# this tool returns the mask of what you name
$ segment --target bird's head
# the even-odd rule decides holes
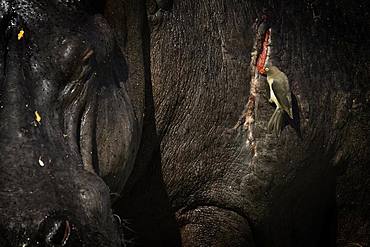
[[[265,71],[267,75],[270,75],[274,73],[279,71],[279,69],[275,66],[271,65],[267,65],[265,68]]]

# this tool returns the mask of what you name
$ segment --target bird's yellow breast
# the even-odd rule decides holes
[[[267,80],[269,85],[270,91],[270,97],[273,102],[274,102],[277,107],[278,108],[282,108],[276,97],[274,92],[272,88],[273,81],[274,80],[268,77]]]

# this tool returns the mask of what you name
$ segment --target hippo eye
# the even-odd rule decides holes
[[[69,103],[78,96],[81,91],[85,87],[85,83],[94,75],[93,64],[94,66],[95,59],[93,59],[94,52],[91,48],[87,48],[82,54],[78,60],[79,64],[72,68],[72,73],[68,77],[64,78],[65,81],[59,97],[61,101],[68,104]]]
[[[69,81],[71,77],[76,76],[76,73],[81,73],[84,66],[86,66],[91,59],[94,54],[93,50],[89,46],[82,38],[76,35],[63,39],[59,48],[58,47],[57,64],[61,70],[63,79]]]
[[[72,81],[76,81],[81,82],[85,81],[91,76],[93,59],[92,58],[94,54],[94,52],[91,48],[87,48],[82,54],[81,57],[78,62],[77,68],[73,74],[72,77]]]

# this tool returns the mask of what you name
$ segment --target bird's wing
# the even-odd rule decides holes
[[[287,85],[284,85],[284,83],[278,83],[274,80],[272,84],[272,88],[274,92],[275,96],[279,103],[286,112],[290,115],[291,110],[291,102],[290,95],[290,91]]]

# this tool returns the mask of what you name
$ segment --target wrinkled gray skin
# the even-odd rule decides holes
[[[142,90],[143,80],[142,71],[136,68],[136,77],[129,82],[127,61],[120,51],[106,20],[92,9],[86,10],[82,4],[66,3],[62,1],[41,1],[1,0],[0,5],[0,171],[0,246],[120,246],[121,237],[111,211],[110,194],[121,192],[132,170],[139,144],[141,120],[140,102],[136,100],[134,108],[128,93],[130,83],[135,84],[138,91]],[[35,110],[42,116],[39,124],[35,118]],[[17,34],[24,29],[24,37],[18,41]],[[139,98],[140,93],[135,93],[134,100]]]
[[[368,178],[369,142],[369,40],[365,38],[369,24],[368,1],[359,1],[357,7],[350,1],[327,1],[227,0],[197,1],[174,0],[172,10],[165,14],[161,24],[153,27],[151,35],[151,67],[156,116],[156,124],[160,139],[163,176],[173,210],[180,229],[183,246],[254,246],[279,247],[298,246],[303,247],[336,246],[336,181],[339,171],[346,167],[364,167],[363,172],[357,179]],[[289,124],[283,130],[279,139],[268,133],[268,122],[275,108],[268,103],[269,93],[266,78],[256,72],[257,53],[261,50],[264,31],[268,27],[272,28],[270,62],[278,66],[287,74],[297,104],[293,111],[294,118],[299,124],[302,136]],[[352,231],[366,232],[368,210],[358,211],[357,223],[350,224]],[[359,186],[364,193],[357,203],[369,209],[366,199],[369,191],[368,181]],[[258,25],[266,16],[269,22],[264,29]],[[353,221],[347,220],[342,226]]]

